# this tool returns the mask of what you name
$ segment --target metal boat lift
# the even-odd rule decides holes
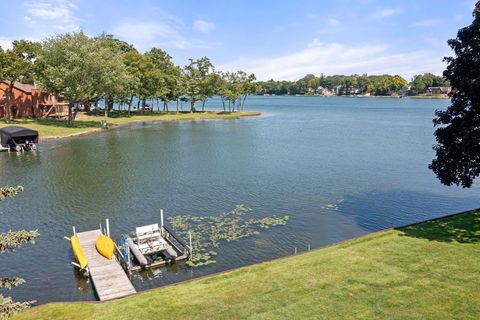
[[[160,226],[157,224],[153,224],[136,228],[135,237],[129,237],[122,235],[120,241],[119,250],[125,270],[130,274],[134,271],[138,271],[151,268],[158,267],[175,262],[190,259],[192,254],[192,250],[191,237],[188,245],[168,227],[163,224],[163,210],[160,210]]]

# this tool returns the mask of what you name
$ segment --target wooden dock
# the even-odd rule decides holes
[[[95,247],[95,243],[101,232],[100,230],[91,230],[93,231],[80,232],[76,233],[77,236],[84,253],[87,260],[90,276],[98,297],[100,301],[110,300],[130,295],[136,293],[136,291],[122,267],[115,257],[110,261],[98,253]]]

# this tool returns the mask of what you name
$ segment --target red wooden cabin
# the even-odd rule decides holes
[[[12,118],[43,117],[49,110],[55,101],[55,97],[48,93],[43,92],[37,87],[33,85],[20,83],[15,81],[13,89],[13,103],[10,107],[10,114]],[[9,89],[9,82],[5,81],[0,81],[0,118],[4,118],[6,111],[6,104],[8,104],[7,93]]]

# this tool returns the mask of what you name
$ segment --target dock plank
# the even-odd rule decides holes
[[[100,301],[104,301],[118,298],[130,295],[136,293],[136,291],[128,277],[115,257],[111,260],[107,259],[97,252],[95,245],[96,240],[101,233],[101,230],[90,230],[92,231],[78,232],[77,236],[84,253],[87,260],[90,276],[98,297]]]

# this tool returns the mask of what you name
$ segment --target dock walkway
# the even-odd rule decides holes
[[[101,233],[101,230],[91,230],[93,231],[79,232],[78,231],[77,236],[87,261],[91,279],[96,291],[98,297],[100,301],[109,300],[126,296],[136,293],[136,291],[127,275],[114,256],[110,261],[97,252],[95,245],[96,240]]]

